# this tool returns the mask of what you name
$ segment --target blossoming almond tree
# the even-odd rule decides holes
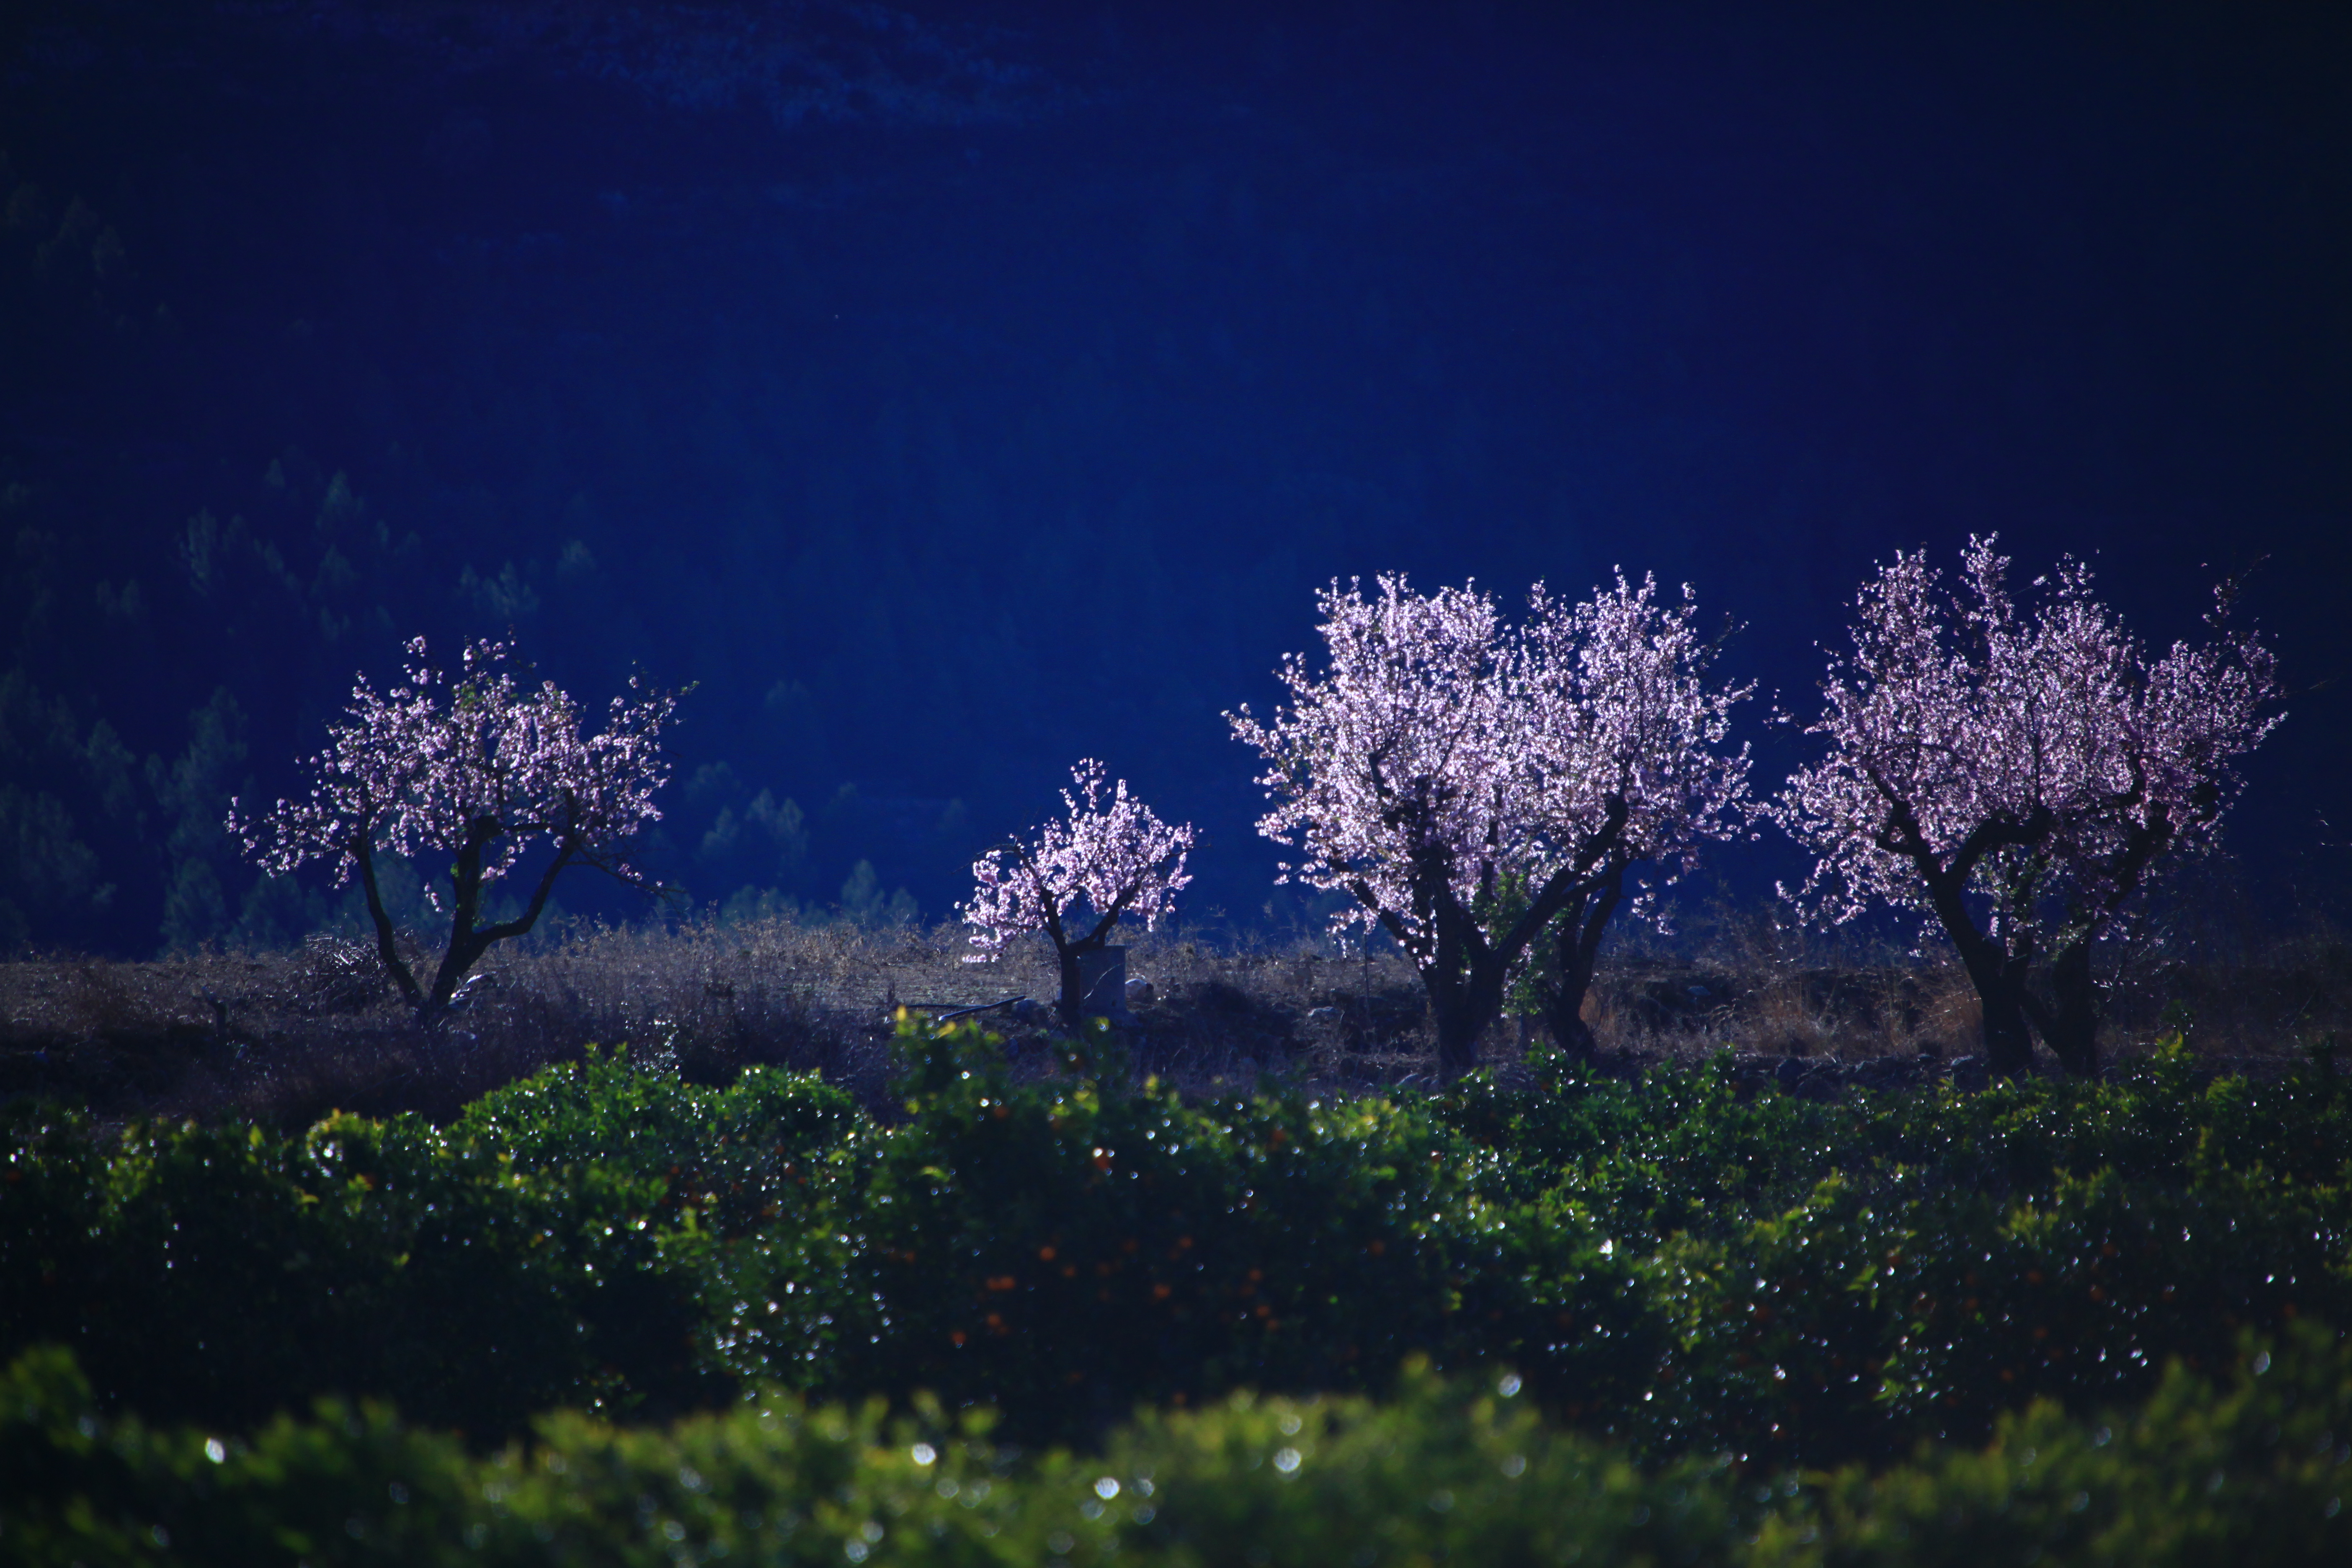
[[[1060,984],[1059,1011],[1066,1027],[1078,1027],[1083,1002],[1079,955],[1102,950],[1122,919],[1139,919],[1149,930],[1173,909],[1174,895],[1191,882],[1184,863],[1196,840],[1191,825],[1170,826],[1129,793],[1124,779],[1106,793],[1104,764],[1086,758],[1071,770],[1078,794],[1062,790],[1067,818],[1045,824],[1031,840],[1013,839],[987,850],[974,864],[975,893],[961,912],[974,931],[968,963],[994,962],[1009,939],[1043,931],[1057,951]]]
[[[1574,606],[1533,591],[1528,627],[1510,631],[1475,584],[1416,595],[1402,576],[1381,576],[1376,598],[1335,583],[1318,596],[1328,668],[1318,677],[1295,654],[1279,672],[1292,700],[1264,724],[1244,708],[1227,719],[1272,766],[1258,779],[1274,803],[1259,831],[1302,854],[1281,868],[1281,879],[1350,893],[1358,904],[1336,923],[1386,931],[1412,959],[1428,990],[1442,1071],[1452,1078],[1475,1066],[1479,1040],[1538,938],[1558,922],[1568,963],[1553,1006],[1566,1045],[1591,1045],[1577,1013],[1602,932],[1622,893],[1625,867],[1650,855],[1685,856],[1700,837],[1725,835],[1746,783],[1747,755],[1719,753],[1727,710],[1747,690],[1707,691],[1701,679],[1707,654],[1690,635],[1691,605],[1662,610],[1651,581],[1636,591],[1623,582]]]
[[[422,637],[408,643],[407,684],[380,694],[360,676],[343,721],[330,725],[330,746],[308,762],[314,781],[309,796],[247,816],[233,800],[226,826],[268,875],[285,875],[315,859],[333,859],[339,886],[356,870],[375,930],[380,957],[404,999],[429,1023],[445,1012],[458,984],[492,943],[528,932],[542,914],[558,875],[573,864],[592,866],[633,885],[649,886],[622,856],[628,839],[660,815],[651,797],[668,774],[658,740],[680,694],[662,690],[612,700],[603,732],[584,735],[583,709],[551,681],[526,688],[509,670],[510,646],[484,640],[464,650],[462,674],[453,682],[429,664]],[[449,853],[449,936],[430,985],[422,985],[401,956],[379,890],[375,857],[381,851],[405,857],[429,851]],[[505,921],[481,924],[485,892],[516,868],[528,847],[542,837],[553,850],[520,914]]]
[[[1955,946],[1982,1003],[1984,1045],[1991,1070],[2012,1075],[2031,1067],[2030,1023],[2072,1073],[2098,1071],[2093,944],[2130,918],[2137,897],[2170,864],[2206,843],[2241,785],[2232,765],[2279,722],[2274,657],[2259,638],[2227,623],[2231,585],[2221,585],[2205,647],[2179,644],[2153,662],[2093,593],[2089,570],[2073,560],[2033,585],[2046,591],[2029,614],[2012,600],[1994,537],[1970,538],[1958,593],[1946,594],[1924,554],[1898,555],[1860,591],[1852,655],[1832,660],[1824,715],[1806,732],[1824,737],[1829,755],[1793,775],[1771,813],[1817,859],[1809,881],[1790,897],[1817,916],[1840,923],[1881,902],[1930,915]]]

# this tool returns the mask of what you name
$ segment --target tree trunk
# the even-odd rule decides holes
[[[1559,917],[1555,975],[1543,998],[1543,1017],[1557,1045],[1576,1061],[1590,1061],[1597,1051],[1597,1039],[1581,1016],[1581,1008],[1596,970],[1598,951],[1608,922],[1622,898],[1624,868],[1621,864]]]
[[[379,957],[402,995],[413,1008],[423,1009],[425,998],[409,968],[398,953],[393,923],[383,903],[373,859],[373,847],[364,826],[352,845],[352,852],[358,864],[366,904],[376,933]]]
[[[2082,939],[2061,950],[2052,963],[2052,986],[2055,1007],[2043,1020],[2044,1039],[2072,1076],[2095,1080],[2100,1069],[2096,1036],[2098,1018],[2096,990],[2092,972],[2089,940]]]
[[[1588,839],[1573,861],[1558,868],[1507,931],[1492,940],[1450,888],[1451,863],[1442,852],[1432,851],[1417,858],[1413,876],[1415,904],[1425,925],[1419,940],[1360,883],[1350,888],[1414,959],[1427,990],[1436,1035],[1440,1074],[1450,1082],[1477,1067],[1480,1037],[1487,1025],[1501,1015],[1508,976],[1529,945],[1572,900],[1580,903],[1593,885],[1586,879],[1621,844],[1629,811],[1622,796],[1612,795],[1602,826]]]
[[[1451,1083],[1478,1066],[1480,1040],[1486,1026],[1500,1015],[1505,987],[1505,970],[1487,954],[1469,954],[1465,962],[1448,966],[1452,972],[1444,975],[1433,970],[1423,976],[1429,992],[1441,1077]]]
[[[2016,955],[1978,927],[1967,906],[1966,894],[1975,870],[1986,856],[2008,846],[2038,846],[2047,837],[2053,821],[2047,806],[2038,805],[2023,822],[1998,817],[1980,823],[1946,865],[1931,849],[1907,801],[1892,802],[1887,828],[1878,840],[1882,848],[1904,854],[1920,875],[1935,913],[1960,955],[1980,1001],[1984,1046],[1990,1073],[2003,1077],[2023,1076],[2032,1070],[2032,1037],[2027,1023],[2025,977],[2032,957],[2030,944]]]
[[[1969,927],[1963,931],[1951,931],[1948,921],[1946,927],[1960,949],[1964,965],[1979,995],[1982,1018],[1982,1037],[1988,1069],[1995,1077],[2024,1077],[2032,1071],[2032,1047],[2022,987],[2023,964],[2014,960],[1997,943]]]
[[[416,1002],[419,1021],[430,1027],[443,1020],[458,986],[493,943],[528,933],[544,910],[556,878],[581,851],[576,838],[564,838],[539,882],[524,912],[513,920],[488,927],[478,926],[483,884],[481,870],[484,850],[504,829],[495,819],[486,818],[475,824],[452,868],[453,905],[449,940],[429,993]]]
[[[2003,984],[1990,994],[1980,987],[1979,995],[1983,1016],[1982,1035],[1989,1070],[1995,1077],[2020,1077],[2031,1075],[2032,1059],[2032,1038],[2024,1009],[2011,987]]]
[[[483,848],[493,834],[478,823],[470,829],[452,868],[453,899],[448,942],[420,1017],[426,1024],[436,1024],[445,1014],[460,981],[488,945],[477,930],[481,894],[481,868]]]
[[[1571,1060],[1580,1063],[1591,1063],[1598,1053],[1598,1040],[1590,1025],[1580,1017],[1581,994],[1573,1008],[1564,1005],[1564,997],[1556,997],[1548,1002],[1543,1016],[1545,1024],[1556,1043]]]
[[[1489,942],[1479,923],[1442,881],[1430,888],[1427,904],[1435,939],[1431,959],[1422,970],[1435,1027],[1439,1073],[1449,1083],[1477,1068],[1481,1037],[1486,1026],[1500,1015],[1510,967],[1539,925],[1528,926],[1497,944]]]

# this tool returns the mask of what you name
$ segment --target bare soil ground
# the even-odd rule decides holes
[[[417,1029],[396,1003],[369,947],[323,936],[291,952],[209,952],[141,963],[55,957],[0,964],[0,1099],[33,1095],[81,1104],[109,1122],[138,1117],[231,1117],[299,1125],[331,1109],[446,1118],[480,1092],[597,1044],[620,1044],[697,1079],[720,1082],[757,1062],[814,1069],[883,1104],[891,1016],[901,1005],[931,1014],[1055,995],[1055,975],[1044,946],[978,966],[955,928],[866,929],[778,921],[663,929],[583,928],[494,950],[466,1005],[437,1034]],[[1731,1048],[1750,1072],[1822,1084],[1858,1071],[1964,1059],[1976,1050],[1976,1001],[1956,965],[1848,949],[1754,924],[1721,929],[1691,957],[1629,942],[1599,978],[1586,1012],[1615,1071]],[[1420,984],[1401,955],[1346,952],[1325,941],[1250,948],[1175,936],[1142,936],[1129,948],[1129,976],[1151,983],[1123,1034],[1137,1069],[1204,1094],[1276,1076],[1339,1094],[1425,1080],[1433,1065]],[[2352,1028],[2352,941],[2326,930],[2226,963],[2143,962],[2115,977],[2104,1044],[2111,1057],[2145,1049],[2168,1021],[2190,1020],[2189,1043],[2221,1068],[2274,1072],[2329,1034]],[[1055,1071],[1044,1020],[999,1005],[983,1014],[1027,1073]],[[1507,1017],[1486,1042],[1486,1057],[1509,1071],[1539,1039],[1528,1022]]]

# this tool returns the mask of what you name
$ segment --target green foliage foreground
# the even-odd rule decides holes
[[[1622,1554],[1879,1550],[1920,1527],[1903,1561],[1977,1535],[1919,1522],[1948,1516],[2021,1543],[2129,1530],[2130,1553],[2186,1552],[2273,1520],[2231,1477],[2305,1475],[2273,1516],[2319,1530],[2352,1415],[2333,1325],[2352,1322],[2352,1097],[2324,1069],[2272,1083],[2202,1079],[2177,1042],[2116,1085],[2051,1082],[1820,1102],[1744,1089],[1725,1062],[1629,1084],[1555,1069],[1533,1090],[1474,1082],[1439,1100],[1318,1101],[1285,1089],[1200,1104],[1123,1078],[1107,1040],[1074,1044],[1056,1076],[1016,1083],[991,1037],[908,1026],[902,1117],[878,1121],[815,1079],[761,1070],[710,1089],[598,1055],[488,1095],[448,1127],[336,1116],[291,1137],[247,1127],[144,1126],[103,1142],[70,1114],[12,1106],[0,1121],[0,1354],[67,1348],[18,1364],[13,1443],[68,1479],[9,1494],[9,1529],[88,1498],[93,1531],[184,1496],[200,1534],[231,1514],[299,1529],[308,1465],[406,1489],[411,1504],[319,1515],[338,1530],[418,1529],[420,1541],[587,1542],[720,1541],[782,1516],[845,1561],[870,1520],[895,1551],[991,1554],[1107,1474],[1128,1489],[1061,1533],[1223,1562],[1297,1558],[1311,1529],[1316,1561]],[[2231,1373],[2245,1334],[2267,1335],[2294,1376]],[[320,1397],[389,1402],[414,1430],[376,1411],[285,1423]],[[1759,1479],[1801,1472],[1820,1483],[1759,1515]],[[484,1505],[484,1485],[545,1499],[542,1512]],[[369,1469],[371,1447],[415,1458],[413,1478]],[[904,1452],[919,1438],[948,1457],[917,1476]],[[1820,1479],[1918,1451],[1913,1469]],[[985,1453],[960,1411],[996,1411]],[[1307,1439],[1275,1444],[1260,1428],[1296,1416]],[[1505,1485],[1514,1452],[1544,1487]],[[887,1411],[926,1426],[884,1443]],[[227,1458],[191,1468],[199,1432]],[[1481,1407],[1508,1367],[1516,1398]]]
[[[623,1429],[572,1412],[541,1419],[528,1443],[477,1457],[450,1436],[404,1426],[382,1406],[322,1402],[310,1420],[280,1418],[246,1437],[103,1417],[63,1352],[33,1352],[0,1377],[0,1562],[48,1564],[635,1563],[1068,1564],[1476,1563],[1866,1564],[2328,1563],[2352,1551],[2344,1431],[2352,1426],[2352,1353],[2309,1327],[2220,1384],[2175,1367],[2138,1412],[2073,1420],[2046,1401],[2008,1418],[1983,1452],[1926,1452],[1906,1466],[1758,1478],[1719,1456],[1638,1469],[1615,1446],[1548,1427],[1500,1384],[1407,1372],[1391,1402],[1235,1397],[1213,1410],[1147,1415],[1084,1459],[1058,1450],[1029,1462],[991,1443],[981,1420],[950,1427],[934,1405],[888,1422],[877,1400],[855,1412],[756,1390],[734,1408],[658,1429]]]

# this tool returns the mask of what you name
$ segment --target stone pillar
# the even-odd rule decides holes
[[[1104,1016],[1118,1021],[1128,1016],[1125,999],[1127,947],[1108,946],[1076,953],[1079,1018]]]

